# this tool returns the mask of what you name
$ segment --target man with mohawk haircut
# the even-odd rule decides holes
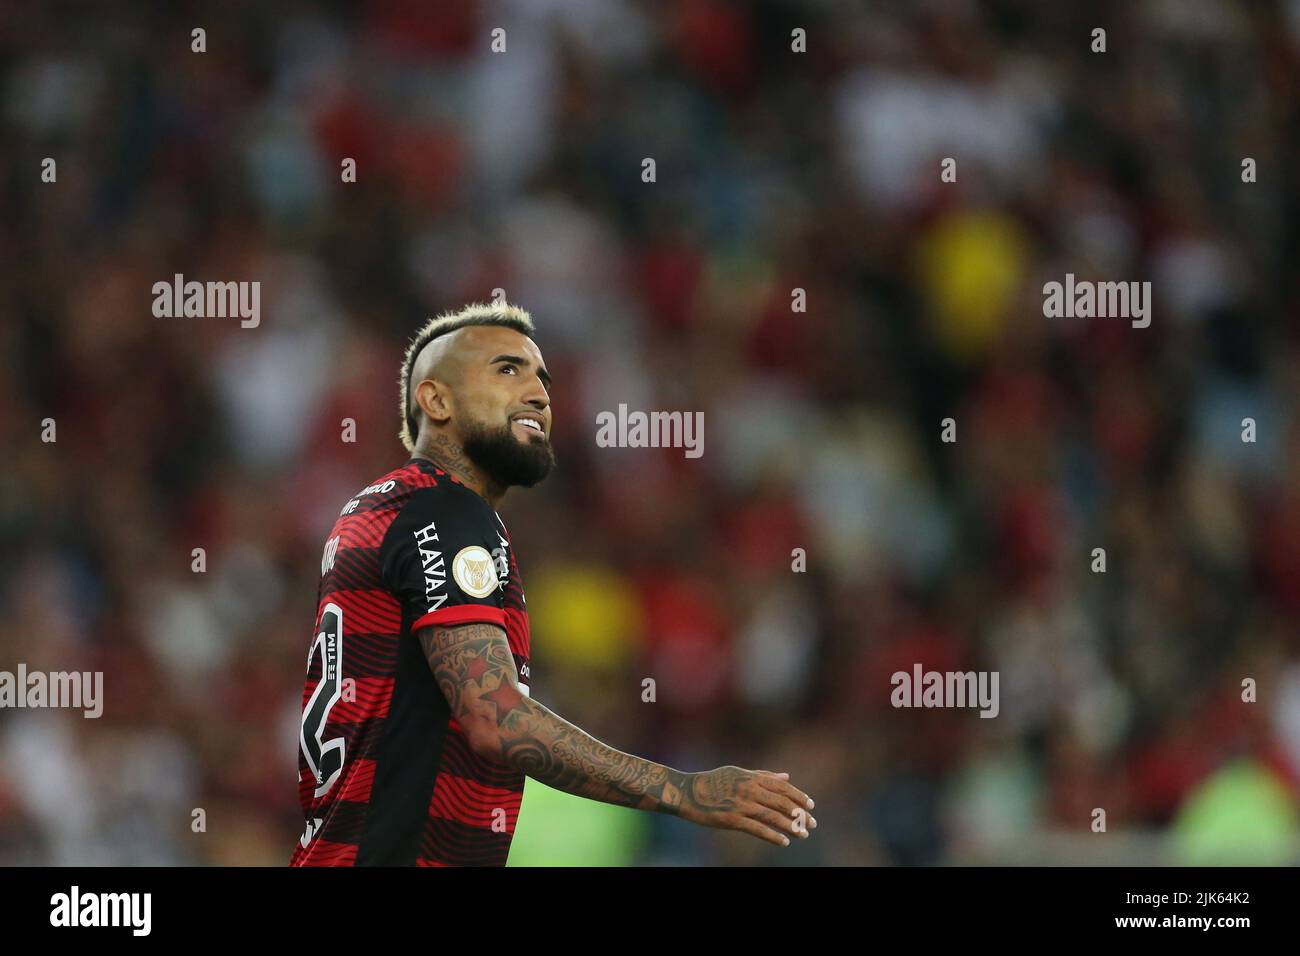
[[[683,772],[608,747],[530,698],[530,626],[516,554],[496,507],[510,486],[534,486],[552,469],[550,377],[536,343],[531,316],[518,306],[474,304],[428,321],[407,348],[400,375],[400,437],[411,457],[405,465],[370,483],[345,504],[324,548],[314,641],[309,652],[299,753],[299,797],[307,821],[291,865],[503,865],[506,861],[527,776],[588,799],[674,815],[705,826],[739,830],[781,846],[815,826],[812,800],[789,782],[788,774],[724,767],[705,772]]]

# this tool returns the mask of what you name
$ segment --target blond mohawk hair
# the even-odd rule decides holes
[[[412,339],[405,352],[399,382],[401,427],[399,436],[407,452],[413,452],[419,429],[418,412],[411,400],[410,390],[412,369],[421,351],[434,339],[463,327],[479,325],[502,326],[516,330],[532,339],[535,331],[530,314],[522,308],[508,304],[472,303],[461,309],[442,313],[429,320]]]

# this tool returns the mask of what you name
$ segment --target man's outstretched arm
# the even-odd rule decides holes
[[[701,825],[741,830],[778,845],[787,845],[791,833],[805,838],[816,823],[809,813],[814,801],[787,781],[788,775],[726,767],[702,773],[686,773],[610,748],[519,691],[517,674],[505,631],[495,624],[474,623],[447,627],[428,627],[417,633],[431,668],[451,710],[476,753],[505,764],[556,789],[603,802],[676,815]]]

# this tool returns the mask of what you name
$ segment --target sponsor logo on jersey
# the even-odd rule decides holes
[[[436,530],[436,522],[430,522],[427,526],[414,533],[422,564],[426,588],[427,611],[432,612],[440,608],[448,596],[445,589],[446,577],[445,563],[441,550],[434,545],[439,545],[439,537]]]

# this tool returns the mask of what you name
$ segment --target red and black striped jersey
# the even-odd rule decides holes
[[[504,523],[485,499],[426,459],[416,458],[377,480],[345,504],[324,548],[314,638],[308,653],[299,754],[299,798],[307,822],[290,865],[505,865],[524,789],[524,775],[473,753],[429,667],[414,632],[433,624],[488,622],[504,627],[525,694],[529,685],[530,630],[518,565]]]

